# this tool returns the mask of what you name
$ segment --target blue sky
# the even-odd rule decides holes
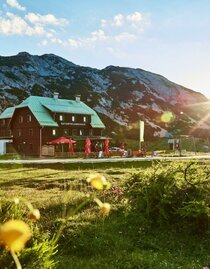
[[[21,51],[27,51],[32,54],[53,53],[80,65],[101,68],[109,65],[126,66],[143,69],[160,74],[177,83],[203,93],[210,98],[210,0],[103,0],[0,0],[0,55],[14,55]]]

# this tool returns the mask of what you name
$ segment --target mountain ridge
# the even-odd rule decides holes
[[[135,139],[138,136],[137,123],[140,119],[144,119],[146,127],[146,133],[149,138],[163,136],[168,136],[175,133],[189,133],[191,128],[196,125],[205,114],[205,107],[195,105],[209,100],[202,94],[172,82],[163,76],[155,73],[138,68],[122,67],[110,65],[102,69],[88,67],[77,65],[59,56],[53,54],[33,55],[26,52],[21,52],[13,56],[0,56],[0,103],[1,109],[10,106],[15,105],[30,95],[52,96],[54,91],[59,92],[60,98],[73,99],[75,94],[82,94],[82,100],[97,111],[105,122],[108,134],[114,131],[119,133],[120,128],[126,137]],[[169,123],[161,121],[161,115],[167,111],[171,111],[174,116],[174,120]],[[198,127],[199,132],[205,133],[210,127],[207,120]],[[184,116],[180,116],[180,112],[184,112]]]

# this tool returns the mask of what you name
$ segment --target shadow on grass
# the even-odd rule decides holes
[[[51,181],[50,182],[49,177],[53,177],[52,176],[64,174],[66,172],[59,172],[61,171],[54,173],[42,174],[38,176],[37,175],[33,176],[23,177],[22,176],[13,180],[11,180],[0,182],[0,187],[5,187],[14,186],[19,186],[23,185],[23,187],[35,188],[39,186],[41,185],[39,184],[49,184],[53,185],[55,183],[51,183],[56,181],[56,179],[55,179]],[[18,171],[18,173],[22,173],[22,171]],[[33,169],[32,169],[33,171],[35,170]],[[31,180],[31,182],[28,181]],[[16,172],[17,174],[17,171]],[[62,179],[61,180],[62,182]]]
[[[97,216],[89,222],[75,220],[69,222],[59,243],[59,250],[57,258],[60,262],[58,269],[68,269],[99,268],[103,269],[108,268],[112,269],[116,268],[123,269],[131,268],[158,269],[198,269],[209,263],[208,257],[209,253],[209,245],[206,236],[198,236],[186,233],[187,232],[177,231],[175,227],[159,228],[152,228],[147,226],[145,220],[141,219],[137,222],[126,217],[124,214],[118,211],[113,213],[112,215],[103,220],[101,217]]]

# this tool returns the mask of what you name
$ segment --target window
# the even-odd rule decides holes
[[[52,129],[52,135],[55,136],[56,134],[56,129]]]
[[[2,125],[4,126],[6,122],[4,118],[2,121]]]
[[[72,116],[72,122],[75,122],[75,116]]]
[[[83,122],[87,122],[87,117],[85,115],[83,118]]]
[[[93,136],[93,129],[90,129],[89,134],[91,136]]]
[[[22,136],[21,135],[21,129],[18,129],[17,132],[18,137]]]
[[[30,128],[29,131],[29,136],[33,136],[33,129]]]
[[[60,121],[64,121],[64,116],[63,115],[59,115],[59,119]]]
[[[31,114],[28,114],[27,117],[27,122],[31,122],[32,120]]]
[[[84,135],[84,130],[82,129],[79,130],[79,135],[82,136]]]
[[[22,123],[23,121],[23,116],[19,116],[19,123]]]

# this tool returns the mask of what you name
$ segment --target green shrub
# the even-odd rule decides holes
[[[127,184],[127,188],[129,199],[131,203],[131,207],[135,214],[142,214],[149,222],[156,224],[171,224],[175,223],[181,226],[185,223],[188,228],[207,230],[210,217],[210,181],[209,183],[210,168],[193,162],[189,162],[180,164],[176,163],[172,163],[160,162],[157,166],[157,164],[150,169],[134,174]]]

